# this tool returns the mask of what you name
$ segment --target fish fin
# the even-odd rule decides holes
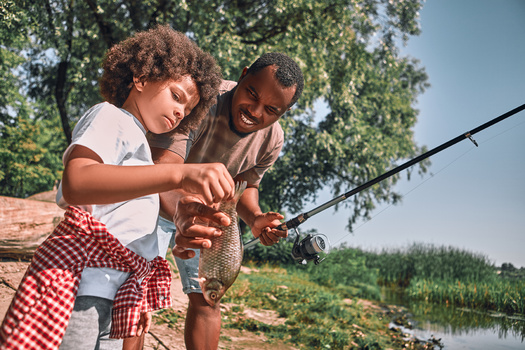
[[[238,182],[235,184],[235,188],[234,201],[237,202],[240,198],[242,194],[247,187],[247,181],[240,181],[242,182]]]

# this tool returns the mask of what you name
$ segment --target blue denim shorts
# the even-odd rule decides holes
[[[199,257],[200,249],[191,249],[196,252],[195,257],[188,259],[182,259],[175,257],[175,259],[180,276],[183,289],[184,294],[194,293],[202,293],[198,280]],[[170,246],[173,247],[174,245],[174,234],[176,229],[175,225],[171,222],[159,216],[159,223],[158,230],[160,230],[167,234],[172,233],[172,237]]]

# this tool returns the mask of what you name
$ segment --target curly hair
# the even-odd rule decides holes
[[[248,69],[246,74],[254,74],[266,67],[273,65],[277,66],[277,69],[275,73],[275,77],[280,84],[285,87],[289,87],[296,86],[296,91],[288,107],[293,106],[297,101],[301,95],[304,87],[304,78],[301,69],[295,61],[285,54],[276,52],[271,52],[261,55]]]
[[[148,81],[155,82],[170,80],[177,80],[183,76],[189,75],[197,85],[200,97],[199,102],[189,115],[185,117],[177,128],[177,132],[184,132],[196,128],[200,122],[215,102],[222,76],[220,70],[213,57],[199,48],[195,43],[182,33],[176,31],[166,25],[159,25],[149,30],[137,33],[133,36],[115,45],[107,51],[102,65],[104,72],[99,82],[101,95],[109,102],[121,108],[129,94],[135,77],[144,82]]]

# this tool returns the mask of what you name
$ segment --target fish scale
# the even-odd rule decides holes
[[[246,187],[247,183],[245,182],[236,183],[235,194],[233,199],[229,201],[221,202],[219,209],[230,217],[230,226],[219,226],[222,230],[222,236],[211,238],[212,244],[211,248],[201,249],[199,264],[199,282],[204,297],[208,304],[212,306],[216,305],[225,293],[228,288],[233,284],[239,273],[241,266],[243,255],[243,246],[239,230],[237,213],[236,208],[238,201]]]

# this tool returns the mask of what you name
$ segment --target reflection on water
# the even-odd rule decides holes
[[[463,308],[457,308],[445,305],[427,304],[420,302],[412,302],[402,297],[404,296],[389,289],[383,289],[384,303],[403,306],[408,309],[415,328],[411,333],[422,339],[427,339],[432,335],[441,339],[445,346],[443,349],[525,349],[525,317],[509,317],[500,313],[489,313]]]

